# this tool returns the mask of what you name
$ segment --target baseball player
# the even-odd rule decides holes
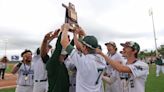
[[[159,75],[160,72],[161,70],[164,75],[164,66],[163,59],[161,54],[160,54],[156,57],[155,61],[156,67],[156,77],[159,77]]]
[[[69,92],[76,92],[76,79],[77,69],[75,65],[70,61],[72,61],[69,55],[65,60],[64,62],[68,70],[69,74],[69,79],[70,83]],[[79,29],[75,31],[78,33],[79,33],[79,40],[80,40],[85,36],[85,32],[79,27],[77,28]],[[66,55],[67,54],[68,56],[68,53],[66,51],[62,51],[61,54]],[[70,44],[73,46],[74,46],[74,40],[72,40]],[[69,40],[70,42],[70,37]]]
[[[65,64],[68,71],[69,77],[69,84],[70,82],[69,88],[69,92],[77,92],[75,91],[76,87],[76,74],[77,70],[74,64],[70,62],[72,61],[70,57],[69,58],[67,51],[66,53],[65,49],[62,49],[61,54],[62,57],[63,55],[64,59],[64,64]],[[74,45],[74,41],[73,39],[70,43],[73,47]],[[68,34],[68,38],[70,42],[70,38]]]
[[[93,36],[85,36],[82,41],[82,44],[78,42],[77,36],[78,35],[74,34],[74,41],[77,48],[79,48],[80,49],[76,49],[71,45],[69,43],[67,36],[68,31],[70,27],[70,25],[66,23],[61,28],[62,32],[62,36],[61,43],[63,47],[68,53],[74,65],[75,65],[77,69],[76,84],[76,92],[101,92],[102,78],[102,74],[105,68],[105,62],[103,58],[99,55],[95,53],[95,48],[99,47],[98,46],[98,43],[96,38]],[[82,50],[82,54],[81,52]]]
[[[113,66],[109,65],[107,67],[106,73],[103,77],[103,81],[104,79],[107,83],[105,89],[106,87],[105,92],[120,92],[121,88],[121,84],[120,86],[121,82],[120,79],[119,72],[113,68],[111,67]],[[105,43],[106,46],[108,51],[107,56],[113,60],[118,61],[121,63],[123,60],[121,59],[123,59],[119,53],[117,53],[117,48],[115,42],[110,41],[110,42]]]
[[[120,64],[120,63],[113,60],[107,56],[101,51],[97,49],[97,53],[98,53],[103,56],[108,63],[115,69],[120,72],[128,73],[128,76],[126,81],[126,85],[123,85],[124,90],[119,92],[145,92],[145,83],[147,76],[149,72],[149,68],[147,64],[146,63],[139,60],[137,58],[138,53],[140,49],[140,45],[139,47],[138,43],[132,41],[128,41],[125,43],[121,43],[121,44],[123,47],[122,55],[127,59],[126,65]]]
[[[77,70],[75,66],[71,61],[72,61],[70,57],[67,57],[65,61],[64,62],[68,70],[69,74],[69,79],[70,83],[69,92],[76,92],[76,76]],[[63,54],[62,52],[61,54]]]
[[[32,60],[34,69],[34,87],[33,92],[47,92],[48,90],[48,85],[47,72],[45,66],[45,65],[49,58],[48,54],[49,50],[53,47],[50,45],[49,44],[52,40],[53,39],[58,36],[58,32],[59,32],[58,30],[54,32],[50,32],[46,34],[44,38],[41,46],[41,51],[39,47],[36,52],[36,53],[33,58]]]
[[[32,52],[29,50],[25,50],[21,55],[23,58],[22,62],[19,63],[15,65],[12,71],[13,74],[18,73],[17,83],[16,90],[15,92],[33,92],[33,81],[34,73],[33,69],[31,65],[32,56]]]

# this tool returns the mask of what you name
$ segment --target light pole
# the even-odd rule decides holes
[[[5,57],[7,53],[7,44],[8,40],[6,39],[4,40],[5,48]]]
[[[157,41],[155,29],[154,20],[153,12],[152,8],[150,8],[149,13],[150,17],[151,15],[153,28],[154,37],[155,47],[156,57],[158,55],[157,44],[157,43],[156,39]]]

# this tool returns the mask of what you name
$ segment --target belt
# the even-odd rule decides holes
[[[44,82],[48,80],[46,79],[42,80],[35,80],[35,82]]]
[[[76,84],[70,84],[70,86],[76,86]]]
[[[120,77],[121,80],[126,79],[124,80],[128,80],[128,78]]]
[[[31,85],[18,85],[21,86],[33,86]]]

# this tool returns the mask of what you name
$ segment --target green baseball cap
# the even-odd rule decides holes
[[[139,52],[140,51],[140,47],[138,43],[132,41],[128,41],[124,43],[119,44],[124,47],[130,47],[138,51]]]
[[[82,41],[83,44],[92,49],[94,49],[98,47],[98,42],[96,38],[97,37],[91,36],[85,36]]]

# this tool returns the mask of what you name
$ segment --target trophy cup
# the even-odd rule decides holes
[[[66,8],[65,21],[65,23],[69,23],[71,26],[70,31],[69,29],[70,32],[74,31],[75,28],[78,27],[77,16],[77,11],[76,13],[74,4],[70,3],[69,4],[67,7],[65,4],[62,4],[62,6]]]

